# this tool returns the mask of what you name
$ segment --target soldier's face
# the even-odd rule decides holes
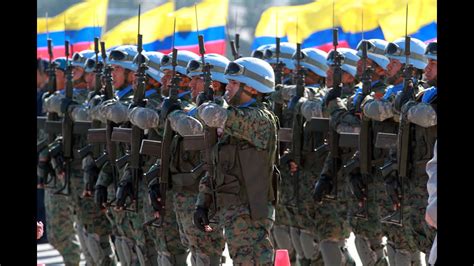
[[[125,83],[125,69],[122,67],[117,65],[113,65],[112,76],[113,80],[113,84],[114,88],[118,88],[122,87]]]
[[[334,70],[333,72],[333,68],[332,66],[327,68],[329,69],[326,72],[326,85],[329,89],[330,88],[333,86],[333,76]]]
[[[87,89],[92,90],[94,89],[95,85],[95,75],[92,71],[91,73],[85,73],[84,77],[87,85]]]
[[[43,84],[46,84],[48,80],[48,76],[46,74],[42,73],[38,70],[37,71],[37,88],[39,88],[43,86],[45,85]]]
[[[390,59],[390,61],[388,65],[387,66],[387,76],[388,78],[393,77],[400,71],[402,67],[402,63],[399,60],[395,59]]]
[[[58,69],[57,68],[55,72],[56,74],[56,85],[58,89],[63,89],[65,86],[65,74],[62,70]]]
[[[212,88],[214,92],[218,92],[221,91],[221,83],[219,81],[215,80],[213,80],[211,84],[212,86]]]
[[[348,73],[344,71],[343,70],[342,79],[342,83],[345,84],[349,84],[354,82],[355,81],[355,77]]]
[[[204,90],[204,80],[199,75],[195,75],[197,76],[192,77],[191,82],[190,80],[189,86],[191,90],[191,94],[193,99],[195,99],[198,95],[198,94]]]
[[[164,70],[164,75],[161,79],[161,83],[163,84],[162,93],[164,96],[168,96],[169,94],[169,86],[171,85],[172,71],[170,70]]]
[[[239,89],[240,85],[240,82],[238,81],[233,80],[229,80],[229,82],[226,87],[225,97],[224,95],[224,97],[229,104],[231,103],[231,99],[233,103],[233,101],[238,100],[238,99],[232,100],[233,98]]]
[[[363,73],[363,67],[364,61],[365,60],[361,59],[357,61],[357,75],[360,77]],[[372,67],[372,69],[375,69],[376,65],[375,67],[374,61],[370,60],[372,59],[367,58],[366,61],[366,67]]]
[[[73,77],[73,81],[79,80],[83,75],[84,73],[84,69],[80,67],[75,66],[74,68],[73,66],[72,73]]]
[[[437,79],[437,60],[428,59],[428,63],[425,69],[425,77],[427,81],[433,81]]]

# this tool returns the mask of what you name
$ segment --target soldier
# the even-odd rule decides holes
[[[71,202],[68,198],[55,195],[56,186],[50,188],[46,186],[45,193],[46,229],[48,233],[48,240],[51,245],[59,251],[66,265],[78,265],[80,261],[80,255],[81,251],[80,246],[75,239],[75,231],[73,225],[73,211]],[[53,148],[57,148],[59,144],[56,140],[40,152],[38,162],[38,173],[39,183],[42,184],[53,177],[54,174],[57,178],[61,174],[61,169],[58,161],[59,157],[53,157],[49,151]],[[56,90],[63,91],[65,87],[65,77],[64,72],[66,69],[66,61],[64,57],[59,57],[52,63],[56,65]],[[45,93],[43,99],[44,112],[60,112],[58,104],[53,108],[52,104],[56,99],[59,92],[51,94]],[[64,185],[64,178],[58,178],[58,187]]]
[[[162,115],[168,116],[172,130],[179,134],[174,135],[171,145],[170,171],[173,195],[173,203],[176,214],[178,224],[181,230],[182,238],[186,239],[192,253],[192,259],[193,265],[219,265],[224,247],[223,232],[218,230],[208,234],[200,230],[193,225],[193,213],[198,192],[199,181],[205,172],[202,166],[201,155],[201,151],[187,151],[183,145],[182,140],[182,135],[193,135],[202,128],[202,124],[192,117],[196,112],[195,103],[188,103],[188,112],[180,110],[171,112],[167,107],[165,101],[162,108],[168,112]],[[177,62],[184,61],[188,61],[186,71],[186,76],[191,78],[189,85],[192,99],[195,99],[204,88],[204,84],[201,79],[202,71],[202,64],[198,56],[189,52],[187,53],[188,57],[184,57],[183,51],[178,51]],[[210,55],[206,55],[206,62],[214,66],[216,61],[221,61],[222,56]],[[221,66],[226,63],[219,62],[214,70],[223,74],[224,70]],[[191,125],[191,127],[182,127],[184,123]],[[163,69],[170,69],[169,64],[163,67]],[[176,72],[183,74],[177,66]],[[200,97],[201,101],[205,101],[204,97]],[[178,107],[184,109],[186,105]],[[185,85],[182,81],[180,86]]]
[[[285,42],[280,43],[280,50],[279,59],[284,65],[282,69],[283,73],[282,80],[284,85],[289,85],[293,84],[292,73],[295,69],[295,65],[292,59],[292,57],[296,50],[296,45],[291,43]],[[271,65],[274,70],[277,62],[276,57],[276,45],[272,44],[264,50],[264,57],[263,59]]]
[[[291,150],[289,154],[283,156],[283,158],[288,157],[287,161],[282,168],[282,183],[279,187],[293,187],[293,192],[284,204],[286,216],[290,221],[290,233],[292,242],[297,254],[297,258],[300,265],[323,265],[322,257],[319,256],[318,238],[315,228],[315,223],[317,208],[311,198],[311,188],[320,173],[326,156],[326,152],[315,152],[316,148],[324,144],[324,132],[315,132],[309,129],[310,120],[314,117],[322,117],[322,98],[324,94],[324,86],[326,74],[328,68],[326,64],[327,53],[316,48],[307,48],[302,50],[298,60],[296,52],[293,56],[293,63],[298,68],[295,80],[301,79],[299,71],[304,73],[305,96],[300,98],[297,94],[295,86],[282,87],[283,93],[292,95],[288,108],[292,115],[293,129],[292,147],[301,151]],[[284,92],[287,88],[292,90],[288,93]]]
[[[198,109],[198,116],[209,128],[223,128],[223,135],[218,143],[217,163],[215,180],[210,180],[206,175],[200,182],[199,193],[194,214],[194,225],[207,232],[220,229],[209,227],[208,211],[212,203],[212,197],[216,201],[219,226],[225,228],[225,238],[229,248],[230,256],[235,264],[241,265],[272,265],[274,252],[269,233],[274,220],[274,202],[276,195],[275,181],[273,173],[277,147],[277,119],[262,100],[264,95],[274,91],[274,74],[270,65],[262,60],[250,57],[244,57],[229,63],[226,68],[225,75],[229,82],[226,88],[225,98],[230,107],[226,109],[214,103],[208,103],[201,105]],[[211,182],[215,182],[215,199],[211,188]]]
[[[117,127],[127,122],[128,106],[131,102],[133,98],[133,90],[132,85],[135,79],[136,65],[132,62],[137,53],[137,46],[129,45],[123,45],[110,50],[108,63],[112,66],[112,85],[115,92],[115,97],[102,103],[100,109],[100,120],[105,121],[112,121]],[[116,251],[121,263],[127,265],[138,263],[138,257],[137,253],[139,248],[136,244],[134,240],[135,229],[129,215],[118,208],[104,209],[104,204],[107,200],[107,195],[114,195],[116,189],[108,186],[114,183],[114,178],[119,178],[113,176],[115,166],[107,161],[100,169],[95,187],[95,202],[105,210],[109,220],[112,224]],[[118,159],[126,154],[126,147],[121,144],[116,146]],[[121,169],[116,169],[116,174],[123,178],[129,176],[130,172],[124,167]],[[132,218],[136,214],[131,214]],[[110,193],[107,192],[109,187]]]
[[[399,134],[402,139],[404,134],[408,134],[408,140],[406,144],[402,141],[398,142],[399,174],[401,178],[406,178],[403,189],[404,193],[403,198],[405,204],[409,206],[409,215],[403,217],[408,220],[407,224],[411,224],[413,237],[417,249],[428,255],[434,239],[435,231],[424,222],[424,216],[428,194],[426,190],[426,185],[428,178],[425,167],[427,162],[433,157],[433,149],[437,136],[437,43],[431,43],[429,47],[415,38],[411,38],[410,57],[409,63],[415,67],[416,74],[414,83],[408,83],[408,89],[404,88],[397,96],[395,100],[395,110],[400,112],[400,123]],[[399,53],[404,51],[404,39],[402,38],[393,42],[387,49],[388,57],[399,58],[400,62],[405,63]],[[416,79],[421,79],[420,73],[423,69],[427,70],[426,78],[432,87],[423,90]],[[402,161],[404,151],[409,152],[406,162]],[[416,86],[420,90],[415,96]],[[403,172],[403,165],[408,166]]]
[[[350,234],[348,222],[346,219],[347,211],[347,203],[348,197],[346,187],[346,183],[343,177],[342,165],[346,163],[355,150],[349,147],[338,147],[339,158],[333,158],[329,151],[319,178],[315,184],[313,194],[314,201],[322,204],[317,207],[317,214],[316,229],[320,239],[320,249],[325,265],[353,264],[354,263],[352,258],[347,250],[346,241]],[[326,82],[327,88],[332,87],[324,97],[324,107],[323,111],[330,117],[329,125],[334,134],[339,134],[345,132],[356,133],[360,128],[360,122],[353,112],[352,98],[355,92],[357,62],[359,59],[355,50],[347,48],[340,48],[337,50],[342,56],[341,68],[342,72],[341,79],[342,86],[341,90],[334,89],[339,84],[333,84],[335,67],[335,55],[334,50],[330,51],[327,58],[327,63],[329,66],[327,73]],[[336,194],[336,200],[325,199],[322,203],[324,195]],[[337,187],[337,190],[332,188]]]
[[[372,157],[368,158],[370,166],[368,170],[369,174],[362,176],[359,162],[360,160],[359,151],[357,151],[353,157],[355,163],[352,170],[347,170],[349,173],[348,178],[352,195],[349,200],[349,221],[352,229],[355,235],[355,245],[363,265],[387,265],[386,251],[382,242],[383,234],[380,221],[380,201],[384,196],[384,185],[381,178],[376,170],[383,165],[384,157],[388,156],[385,151],[379,148],[375,148],[375,143],[378,132],[394,132],[397,128],[397,124],[392,120],[381,121],[365,114],[361,116],[360,112],[370,105],[375,100],[380,100],[385,93],[387,87],[384,83],[386,68],[389,62],[388,58],[383,55],[388,42],[378,39],[370,39],[368,40],[362,40],[357,47],[357,55],[362,57],[362,46],[367,44],[367,58],[359,60],[357,64],[357,75],[361,80],[366,70],[371,82],[369,86],[370,91],[368,95],[362,94],[362,89],[358,89],[356,95],[353,99],[353,105],[356,109],[355,114],[362,119],[369,121],[368,146],[370,146]],[[366,69],[363,68],[364,63]]]
[[[385,51],[385,55],[390,60],[387,66],[386,81],[389,85],[384,95],[380,100],[375,99],[371,103],[367,102],[364,107],[364,114],[374,120],[388,122],[392,120],[398,124],[400,117],[395,108],[396,102],[396,97],[403,88],[403,71],[406,58],[404,54],[405,38],[400,38],[393,43],[389,43]],[[390,264],[401,265],[409,265],[414,262],[419,264],[419,253],[415,244],[411,225],[406,218],[410,216],[410,208],[406,201],[404,201],[403,212],[404,219],[401,221],[403,226],[391,223],[382,222],[382,229],[387,237],[387,249]],[[387,197],[382,210],[382,217],[399,210],[399,195],[395,192],[399,190],[399,179],[396,171],[389,171],[384,178]],[[421,72],[426,65],[426,60],[423,56],[425,46],[421,41],[411,38],[410,47],[411,52],[409,61],[413,66],[419,80],[421,77]],[[390,165],[390,162],[396,162],[396,149],[393,148],[389,149],[389,158],[386,158],[385,165]],[[392,127],[385,129],[390,133],[398,133],[398,128],[396,124],[394,130],[392,123]],[[414,85],[416,91],[422,87]]]
[[[42,105],[43,103],[42,98],[43,94],[47,91],[47,86],[49,78],[47,73],[48,63],[46,60],[38,58],[37,63],[37,112],[37,116],[40,116],[44,114],[42,109]]]

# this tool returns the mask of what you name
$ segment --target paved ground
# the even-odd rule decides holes
[[[43,264],[53,266],[57,266],[64,265],[63,263],[62,256],[49,244],[37,244],[37,264]],[[361,266],[362,265],[356,251],[354,243],[354,236],[351,232],[351,236],[348,240],[349,247],[349,251],[353,256],[356,261],[357,266]],[[229,256],[227,246],[223,254],[226,256],[226,263],[223,265],[232,265],[232,261]],[[80,265],[85,265],[85,261],[83,256],[81,254],[81,261]],[[422,254],[422,262],[424,266],[424,254]],[[191,265],[190,261],[190,257],[188,257],[188,265]]]

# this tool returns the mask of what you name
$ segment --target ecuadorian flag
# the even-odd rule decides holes
[[[141,15],[141,33],[143,36],[143,48],[147,51],[159,51],[165,53],[172,51],[173,39],[173,33],[174,19],[176,19],[176,31],[174,35],[174,44],[177,49],[191,51],[197,53],[199,52],[198,39],[198,33],[204,35],[206,53],[212,53],[225,54],[225,40],[226,36],[225,31],[228,9],[228,0],[204,0],[195,6],[184,7],[175,11],[173,2],[168,2]],[[134,17],[123,22],[102,36],[105,42],[107,47],[112,48],[119,45],[132,44],[136,44],[137,40],[137,23],[138,18]],[[196,27],[196,9],[198,19]]]
[[[405,14],[407,1],[393,0],[334,0],[319,0],[319,1],[303,5],[295,6],[272,7],[266,10],[262,15],[256,29],[254,41],[252,45],[252,50],[263,44],[274,43],[276,36],[293,43],[302,43],[302,48],[313,47],[328,51],[333,48],[332,43],[332,27],[338,28],[338,35],[339,47],[349,47],[354,49],[362,38],[367,39],[375,38],[393,41],[398,38],[405,36]],[[408,35],[423,41],[429,41],[436,38],[436,0],[408,0],[409,11],[408,16]],[[278,26],[278,32],[274,29]]]
[[[76,4],[54,17],[50,18],[43,17],[37,19],[37,56],[43,58],[48,58],[47,43],[47,38],[51,38],[54,46],[53,55],[56,57],[64,56],[64,44],[67,39],[73,47],[71,53],[81,51],[89,48],[95,37],[100,36],[102,29],[106,24],[108,0],[86,0],[86,1]]]

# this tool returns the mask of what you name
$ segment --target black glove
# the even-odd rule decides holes
[[[99,172],[99,168],[94,163],[87,166],[84,170],[85,190],[85,191],[92,192],[94,189],[94,184],[96,183],[98,176]]]
[[[195,211],[193,215],[193,224],[199,228],[200,230],[205,231],[205,225],[209,225],[208,212],[209,212],[208,208],[197,206]]]
[[[146,179],[147,180],[153,180],[148,184],[149,189],[153,182],[155,182],[155,177],[157,177],[159,175],[160,171],[160,164],[158,163],[156,163],[152,165],[144,175],[144,176]]]
[[[409,82],[408,88],[406,90],[404,89],[399,93],[396,95],[394,103],[394,108],[399,112],[401,112],[403,105],[406,103],[410,100],[415,98],[414,93],[414,91],[413,82]]]
[[[367,198],[366,183],[365,183],[361,174],[351,174],[350,177],[350,187],[353,194],[359,201],[365,201]]]
[[[125,203],[127,197],[132,197],[133,195],[133,186],[132,182],[129,178],[125,178],[127,179],[120,181],[119,185],[118,186],[116,194],[117,202],[117,207],[122,207],[126,204]]]
[[[176,110],[182,110],[181,103],[182,102],[178,99],[177,101],[172,101],[171,99],[167,98],[163,101],[162,106],[160,116],[164,121],[170,113]]]
[[[324,196],[330,193],[333,187],[331,177],[329,177],[324,175],[319,178],[319,180],[314,184],[313,197],[314,201],[318,203],[321,203]]]
[[[106,203],[107,201],[107,188],[104,186],[100,185],[96,185],[95,188],[95,192],[94,196],[95,202],[99,208],[103,209],[104,208],[103,203]]]
[[[149,197],[150,201],[153,208],[155,212],[161,212],[163,208],[162,202],[161,199],[162,198],[161,194],[160,185],[157,179],[156,178],[152,180],[148,186],[149,190],[148,189]]]
[[[63,98],[61,101],[60,111],[65,114],[66,114],[69,109],[70,106],[73,105],[77,105],[79,104],[71,99],[67,98]]]
[[[342,88],[338,87],[333,87],[327,94],[324,100],[324,105],[326,106],[333,100],[339,97],[341,97],[342,92]]]
[[[54,172],[49,162],[47,161],[39,161],[37,166],[37,170],[38,184],[36,185],[44,185],[45,181],[46,181],[49,174]]]

